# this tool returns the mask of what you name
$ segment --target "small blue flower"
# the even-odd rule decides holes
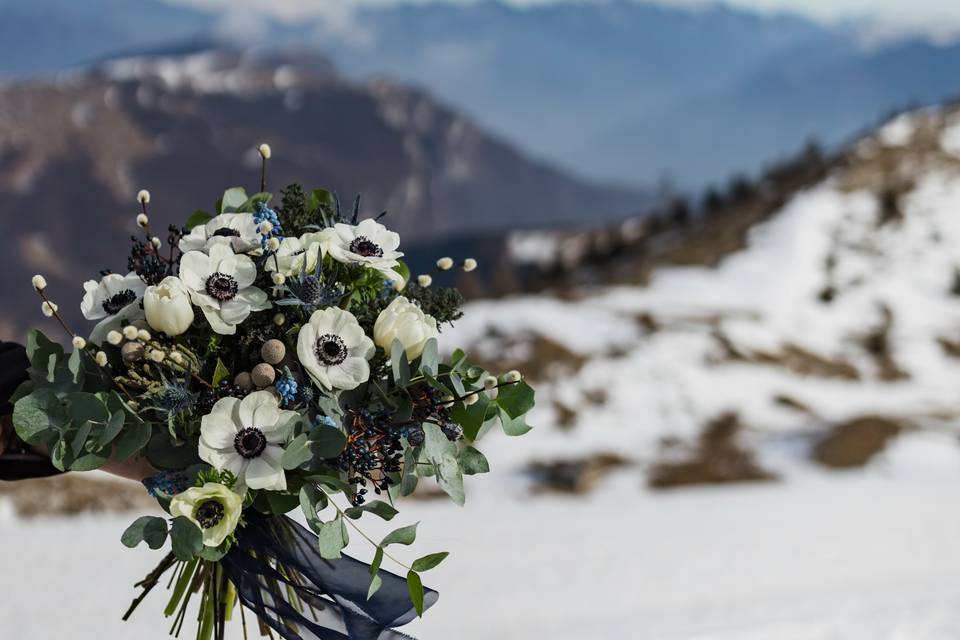
[[[275,382],[275,387],[282,400],[282,406],[287,406],[295,402],[298,389],[298,382],[291,376],[287,375],[283,375]]]
[[[283,231],[278,217],[276,211],[268,207],[264,202],[261,201],[256,203],[253,218],[258,226],[263,222],[270,222],[272,226],[272,231],[268,234],[263,234],[261,239],[262,247],[265,247],[267,242],[271,237],[275,237],[282,241],[283,237]]]
[[[336,428],[338,426],[335,420],[329,416],[323,415],[317,417],[316,421],[318,425],[324,425]]]
[[[178,472],[159,471],[154,475],[142,481],[150,496],[157,498],[171,498],[176,495],[183,492],[191,486],[186,475],[182,473]]]

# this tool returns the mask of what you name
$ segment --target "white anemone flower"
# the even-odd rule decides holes
[[[201,487],[192,487],[173,497],[170,504],[170,514],[175,517],[183,516],[201,528],[203,546],[218,547],[236,529],[242,512],[243,498],[220,483],[207,482]]]
[[[368,361],[374,354],[376,349],[371,339],[367,337],[355,317],[347,311],[334,307],[313,312],[308,323],[302,326],[298,335],[297,353],[301,364],[317,384],[328,390],[337,389],[347,390],[354,389],[369,378],[370,372]]]
[[[254,489],[281,491],[286,489],[286,480],[281,460],[288,433],[287,424],[299,415],[296,411],[280,410],[278,398],[270,391],[256,391],[241,399],[227,397],[220,400],[213,406],[211,413],[201,418],[201,434],[199,444],[199,456],[218,470],[232,472],[238,479],[238,485]]]
[[[399,234],[390,231],[373,219],[365,219],[355,226],[339,223],[333,227],[333,233],[329,235],[330,242],[327,250],[334,259],[342,263],[361,264],[379,271],[393,281],[397,275],[393,268],[399,265],[398,259],[404,255],[397,250],[400,240]]]
[[[208,251],[213,246],[219,244],[229,245],[237,253],[244,253],[261,250],[261,234],[252,214],[247,213],[229,214],[217,215],[204,224],[193,227],[189,234],[183,237],[179,243],[180,250],[184,252],[195,251]]]
[[[84,283],[85,294],[81,303],[81,312],[86,319],[99,321],[91,333],[90,341],[96,344],[101,344],[109,332],[142,315],[140,304],[147,286],[136,273],[131,272],[124,276],[117,274],[108,274],[99,281],[91,280]]]
[[[299,237],[288,237],[281,241],[280,246],[275,255],[266,259],[265,268],[268,272],[277,271],[286,276],[298,276],[302,273],[313,273],[319,261],[323,259],[335,235],[332,229],[325,229],[318,232],[306,233]]]
[[[251,312],[269,309],[271,305],[266,292],[253,286],[257,272],[255,264],[248,256],[237,254],[227,244],[214,244],[209,249],[209,255],[199,251],[186,252],[181,259],[180,278],[190,292],[191,299],[202,311],[214,331],[220,334],[231,335],[236,334],[236,326],[246,320]]]

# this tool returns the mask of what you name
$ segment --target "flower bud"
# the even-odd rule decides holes
[[[57,311],[58,307],[55,303],[48,301],[44,301],[41,306],[41,309],[44,316],[49,317],[53,317]]]
[[[150,201],[150,192],[144,189],[138,192],[137,197],[137,201],[141,204],[148,204]]]
[[[279,286],[284,284],[286,278],[282,273],[278,272],[274,272],[271,276],[272,281],[275,285]]]
[[[153,361],[157,363],[163,362],[166,357],[166,353],[162,350],[157,349],[153,349],[148,353],[148,357]]]
[[[83,337],[79,336],[74,336],[72,340],[72,344],[74,348],[82,350],[86,347],[86,341]]]
[[[472,394],[466,396],[463,400],[463,405],[470,406],[476,403],[479,399],[478,394],[474,393],[470,393]]]
[[[408,359],[412,360],[420,356],[428,340],[438,337],[439,329],[436,320],[431,316],[424,314],[420,307],[411,302],[406,297],[398,296],[379,315],[374,326],[374,342],[389,354],[394,340],[399,340],[404,348]]]
[[[272,152],[271,148],[268,144],[264,143],[259,145],[258,150],[260,156],[264,159],[270,159]]]
[[[98,351],[95,356],[95,361],[99,367],[105,367],[108,362],[108,358],[105,352],[101,351]]]
[[[38,274],[33,276],[32,281],[32,286],[38,291],[42,291],[47,287],[47,283],[43,275]]]
[[[275,237],[271,237],[266,244],[267,249],[272,252],[276,252],[280,246],[280,240]]]
[[[141,329],[137,333],[137,339],[143,342],[149,342],[152,338],[151,334],[147,330]]]
[[[144,228],[148,227],[149,223],[149,217],[145,214],[141,213],[136,216],[136,222],[139,227]]]
[[[272,223],[268,221],[262,221],[259,226],[259,231],[261,235],[267,235],[271,233],[273,229]]]
[[[438,260],[436,264],[438,269],[442,271],[447,271],[453,267],[453,262],[452,258],[448,257],[443,257]]]
[[[146,319],[151,328],[171,336],[181,335],[188,330],[194,320],[194,311],[190,298],[189,291],[180,279],[174,276],[169,276],[157,285],[148,287],[144,293],[143,302]],[[144,340],[149,340],[149,336]]]
[[[516,370],[511,370],[505,374],[504,378],[507,383],[516,383],[518,382],[523,378],[520,372]]]
[[[120,344],[123,339],[123,335],[119,332],[115,330],[112,330],[107,334],[106,339],[108,343],[115,346]]]
[[[476,260],[472,258],[466,258],[462,264],[462,268],[464,272],[470,272],[476,269],[478,265]]]
[[[138,336],[138,328],[132,325],[128,325],[123,328],[122,333],[123,337],[129,340],[136,340]]]
[[[432,283],[432,277],[426,274],[418,275],[417,281],[419,286],[425,288],[429,287]]]
[[[485,389],[489,390],[494,388],[498,385],[498,381],[495,377],[487,375],[483,378],[482,383]]]
[[[180,352],[174,351],[168,354],[168,358],[173,362],[178,365],[182,365],[185,359],[183,355]]]
[[[162,242],[159,237],[155,236],[151,238],[151,243],[154,247],[156,249],[160,249],[162,246]]]
[[[279,326],[283,326],[286,321],[286,316],[282,313],[278,313],[274,315],[273,320],[274,325]]]

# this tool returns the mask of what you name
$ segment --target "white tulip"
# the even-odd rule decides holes
[[[432,338],[438,337],[439,329],[436,320],[431,316],[426,314],[416,305],[403,296],[398,296],[380,314],[375,323],[374,330],[374,339],[375,343],[389,353],[394,340],[399,340],[405,349],[407,358],[412,360],[420,356],[427,342]]]
[[[149,287],[144,294],[144,309],[147,321],[152,329],[163,332],[170,336],[177,336],[188,330],[194,319],[194,312],[188,289],[179,278],[170,275],[158,285]]]

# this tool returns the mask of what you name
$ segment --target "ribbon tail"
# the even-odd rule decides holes
[[[413,640],[396,629],[417,617],[404,578],[380,569],[382,587],[368,601],[367,592],[371,577],[368,564],[347,556],[332,561],[320,557],[315,535],[288,517],[269,516],[248,512],[247,524],[243,529],[237,543],[221,561],[225,574],[235,586],[241,603],[256,614],[262,622],[287,640]],[[431,607],[440,595],[432,589],[425,589],[424,608]]]

